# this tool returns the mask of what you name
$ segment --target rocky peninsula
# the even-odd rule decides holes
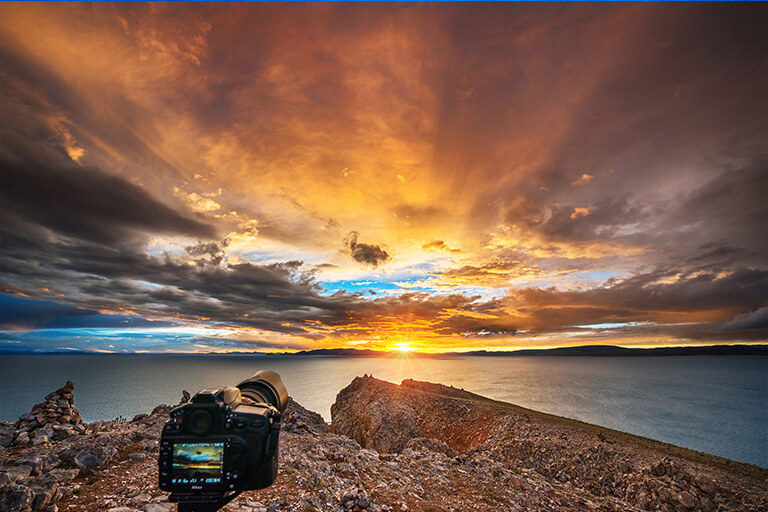
[[[403,512],[408,511],[649,511],[768,511],[768,470],[615,431],[498,402],[465,391],[436,384],[406,380],[398,385],[363,375],[339,392],[332,410],[332,424],[291,400],[286,411],[280,445],[280,474],[272,488],[244,493],[225,508],[228,512],[337,511]],[[172,406],[162,405],[129,421],[106,421],[84,424],[74,404],[74,386],[71,382],[53,392],[15,423],[0,422],[0,511],[57,511],[162,512],[176,510],[157,486],[157,454],[159,434]]]

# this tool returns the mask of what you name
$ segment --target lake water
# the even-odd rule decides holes
[[[268,368],[280,373],[291,395],[304,406],[320,413],[330,422],[330,407],[337,393],[356,376],[366,373],[397,384],[406,378],[442,383],[529,408],[588,422],[768,468],[768,358],[740,356],[636,357],[457,357],[442,359],[398,358],[291,357],[265,359],[253,356],[45,355],[0,355],[0,419],[11,421],[28,410],[46,394],[72,379],[75,384],[75,404],[86,421],[127,417],[150,410],[159,403],[177,403],[183,388],[193,392],[205,387],[236,384],[257,369]]]

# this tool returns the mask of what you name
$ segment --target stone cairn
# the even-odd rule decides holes
[[[85,432],[85,426],[82,421],[79,411],[74,406],[74,385],[70,380],[65,385],[45,397],[45,401],[34,406],[30,412],[23,414],[15,424],[16,429],[12,445],[38,445],[47,443],[53,440],[59,440]]]

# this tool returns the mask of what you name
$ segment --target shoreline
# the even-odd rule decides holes
[[[765,359],[749,357],[726,357],[600,359],[566,358],[466,359],[462,361],[414,361],[412,369],[396,360],[359,359],[314,356],[277,360],[261,367],[273,367],[283,375],[293,395],[308,407],[322,413],[326,421],[331,421],[330,408],[337,392],[357,374],[373,371],[376,376],[397,383],[408,377],[460,387],[496,400],[543,412],[762,467],[768,466],[763,441],[758,435],[768,418],[765,414],[766,394],[760,387],[765,375]],[[79,405],[87,421],[110,420],[121,416],[129,418],[160,403],[174,401],[178,389],[196,390],[250,374],[258,360],[251,358],[212,358],[134,357],[128,358],[26,357],[6,358],[0,369],[4,376],[5,399],[0,400],[4,420],[12,421],[30,408],[38,397],[65,380],[68,375],[79,375]],[[721,368],[730,368],[727,374],[722,371],[699,386],[693,384]],[[308,385],[327,373],[332,371],[333,379],[323,380],[321,386]],[[669,398],[663,393],[670,384],[678,390]],[[687,424],[708,425],[705,430],[687,428]],[[589,376],[601,371],[603,378],[591,381]],[[453,375],[450,370],[468,368],[467,372]]]

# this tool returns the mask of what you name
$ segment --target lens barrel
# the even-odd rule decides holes
[[[288,394],[279,374],[273,371],[267,370],[259,370],[236,386],[241,390],[242,397],[257,403],[267,403],[273,405],[281,414],[286,409],[288,398]]]

